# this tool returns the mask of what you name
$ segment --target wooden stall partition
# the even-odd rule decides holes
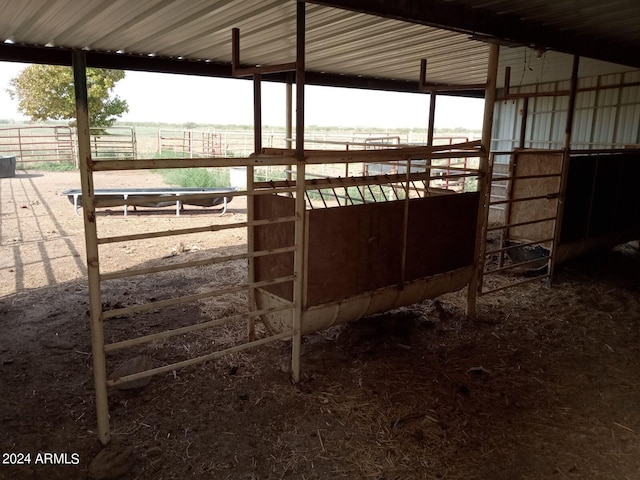
[[[544,247],[551,248],[551,242],[547,240],[554,238],[554,220],[540,221],[544,219],[555,218],[557,213],[558,205],[558,195],[560,187],[560,176],[562,169],[563,154],[559,151],[527,150],[515,150],[512,155],[512,174],[508,212],[506,225],[516,225],[508,228],[507,240],[519,242],[541,242]]]
[[[254,241],[256,250],[272,250],[286,246],[293,246],[296,226],[292,223],[271,223],[265,225],[255,226],[254,231]],[[260,195],[247,200],[254,204],[254,215],[256,220],[277,218],[293,216],[295,211],[295,198],[276,195]],[[292,275],[294,270],[294,252],[289,252],[254,259],[255,276],[256,280],[260,279],[275,278]],[[293,283],[289,283],[267,286],[264,290],[289,301],[293,302]]]
[[[476,226],[480,196],[478,192],[469,192],[461,194],[433,196],[410,200],[407,245],[406,281],[411,281],[473,265],[476,234]]]
[[[401,263],[404,201],[394,201],[392,202],[364,204],[345,207],[311,210],[307,212],[309,218],[307,299],[305,307],[343,300],[358,294],[401,283]]]
[[[479,194],[473,192],[453,195],[440,195],[410,199],[408,220],[405,236],[404,201],[394,201],[310,210],[306,212],[308,228],[305,249],[307,253],[306,291],[302,330],[307,333],[419,301],[462,288],[469,282],[472,273]],[[256,249],[269,250],[291,245],[294,231],[284,223],[256,226]],[[274,277],[291,274],[293,267],[291,254],[280,254],[256,259],[256,282],[262,282]],[[293,207],[293,199],[275,195],[256,196],[256,220],[289,215]],[[293,297],[290,285],[283,284],[261,288],[257,295],[258,309],[262,310],[275,307]],[[263,319],[276,331],[291,321],[282,315],[271,315]]]

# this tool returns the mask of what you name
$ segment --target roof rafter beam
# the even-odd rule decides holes
[[[163,57],[86,51],[86,62],[88,67],[191,75],[226,78],[233,78],[231,63],[198,61]],[[385,91],[406,92],[415,93],[419,91],[418,81],[407,81],[310,71],[306,72],[305,84],[311,85],[353,88]],[[20,62],[71,66],[72,50],[52,47],[36,47],[6,44],[0,44],[0,61]],[[450,91],[439,91],[440,94],[477,98],[483,98],[485,92],[476,90]],[[292,81],[290,72],[269,74],[269,81],[284,83]]]

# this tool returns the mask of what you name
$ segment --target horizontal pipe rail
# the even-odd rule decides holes
[[[126,198],[126,204],[132,206],[142,206],[149,203],[175,203],[176,201],[208,199],[214,197],[231,197],[254,196],[270,194],[290,193],[295,191],[295,186],[282,186],[280,187],[274,187],[272,191],[247,191],[233,190],[222,192],[199,193],[189,194],[180,194],[160,196],[146,196],[138,198]],[[94,196],[94,206],[100,208],[122,206],[124,199],[104,199],[99,196]],[[265,188],[271,187],[269,182],[265,182]],[[130,194],[135,196],[135,193]]]
[[[222,167],[236,167],[278,165],[285,166],[291,164],[291,160],[280,156],[271,156],[259,155],[261,156],[247,157],[243,158],[237,157],[184,158],[158,159],[114,160],[100,160],[91,162],[91,169],[96,172],[105,171],[142,170],[149,169],[162,169],[185,168],[187,164],[189,168]]]
[[[524,247],[541,244],[547,242],[553,241],[553,238],[543,240],[520,243],[497,249],[493,250],[489,250],[485,252],[485,255],[489,255],[497,253],[505,252],[509,250]]]
[[[108,273],[100,275],[101,280],[105,281],[130,277],[134,276],[152,274],[181,269],[186,268],[199,267],[235,261],[245,259],[256,258],[285,253],[289,253],[295,251],[295,246],[291,246],[274,249],[258,251],[253,252],[206,259],[161,266],[141,269],[128,270]]]
[[[295,275],[292,275],[248,284],[243,284],[223,289],[209,291],[191,295],[163,300],[127,307],[104,311],[102,315],[103,320],[132,313],[137,313],[149,310],[157,309],[166,307],[205,299],[244,291],[250,288],[258,288],[280,284],[289,282],[295,280]]]
[[[108,244],[129,241],[134,241],[144,239],[183,235],[197,233],[212,232],[230,229],[247,227],[251,225],[256,226],[269,225],[281,223],[293,222],[297,220],[297,216],[291,216],[272,219],[258,220],[250,222],[239,222],[230,224],[212,225],[182,229],[152,232],[137,234],[98,238],[97,244]]]
[[[514,268],[533,264],[538,263],[543,260],[548,261],[551,256],[547,255],[538,258],[521,262],[515,263],[505,266],[490,270],[483,271],[484,275],[489,275],[504,271],[506,271]]]
[[[561,173],[555,174],[540,174],[536,175],[510,176],[495,176],[492,178],[492,182],[499,182],[513,180],[523,180],[536,179],[560,177]]]
[[[219,351],[204,355],[195,358],[182,361],[149,370],[126,376],[116,379],[107,381],[107,387],[113,387],[128,382],[150,377],[158,374],[165,373],[185,367],[216,359],[229,354],[235,353],[276,341],[290,338],[294,335],[292,331],[288,331],[239,345]]]
[[[510,224],[498,226],[490,227],[487,228],[487,232],[501,230],[523,226],[546,222],[551,221],[555,221],[557,217],[548,217],[546,218],[533,220],[529,221]]]
[[[506,204],[510,204],[522,202],[526,201],[541,200],[551,200],[559,198],[560,192],[555,193],[537,196],[526,197],[511,199],[496,201],[491,203],[492,206]]]
[[[320,164],[353,163],[382,163],[386,162],[429,159],[434,160],[454,158],[474,158],[482,156],[481,150],[476,150],[468,151],[431,153],[413,152],[391,152],[388,148],[387,150],[357,151],[348,151],[342,152],[342,155],[325,155],[321,152],[306,156],[304,161],[308,164]],[[384,155],[376,154],[377,151],[386,154]]]
[[[312,190],[338,188],[354,186],[380,185],[395,184],[406,184],[408,175],[404,174],[393,174],[358,177],[326,177],[306,180],[305,185],[306,190]],[[476,177],[481,175],[480,171],[475,169],[466,169],[469,173],[456,174],[443,176],[433,175],[429,172],[419,172],[411,173],[409,177],[409,181],[421,181],[462,178],[471,177]],[[266,188],[275,188],[292,183],[283,179],[282,181],[261,182],[255,184],[255,189]]]
[[[315,150],[305,149],[305,155],[331,156],[345,154],[345,153],[366,156],[366,154],[374,154],[383,156],[387,153],[396,153],[400,152],[411,155],[426,155],[438,152],[455,151],[462,151],[474,149],[482,150],[481,140],[475,140],[453,144],[445,144],[429,146],[428,145],[410,146],[399,146],[391,144],[389,148],[374,150],[357,150],[353,151],[333,150]],[[294,156],[293,149],[268,147],[263,149],[263,152],[268,155],[274,155],[278,154],[288,156]]]
[[[436,159],[475,157],[482,156],[483,151],[478,142],[470,142],[463,144],[428,147],[415,147],[393,148],[378,150],[338,151],[321,150],[313,151],[305,151],[305,163],[313,164],[350,163],[373,162],[429,158]],[[220,167],[266,166],[285,166],[296,162],[291,150],[282,149],[280,154],[275,154],[279,149],[268,149],[269,154],[258,154],[248,157],[173,158],[169,159],[104,160],[95,160],[90,164],[93,171],[109,171],[132,170],[185,168],[185,163],[191,168]]]
[[[479,293],[479,295],[486,295],[514,287],[533,282],[539,280],[549,278],[549,273],[538,276],[532,277],[522,280],[516,282],[512,282],[508,284],[488,290],[484,290]]]
[[[254,311],[192,325],[157,333],[129,339],[114,343],[105,345],[105,352],[111,352],[154,341],[169,338],[223,325],[230,322],[235,321],[245,320],[249,318],[275,313],[293,308],[293,303],[287,305]]]

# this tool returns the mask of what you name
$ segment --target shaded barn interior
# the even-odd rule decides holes
[[[554,246],[556,236],[554,263],[559,263],[598,250],[611,248],[617,245],[640,238],[640,198],[635,191],[640,172],[640,150],[629,149],[625,151],[577,153],[568,155],[564,201],[559,205],[563,159],[563,152],[517,150],[511,156],[509,177],[513,178],[507,192],[513,202],[505,207],[505,225],[515,225],[508,228],[501,243],[517,247],[509,251],[514,260],[520,260],[527,256],[517,245],[525,245],[545,256]],[[559,222],[558,232],[554,232],[557,218]]]
[[[85,2],[70,14],[64,0],[51,0],[51,8],[39,9],[36,2],[7,7],[6,23],[0,22],[0,55],[4,60],[73,65],[85,237],[96,410],[99,439],[106,444],[110,438],[108,389],[141,379],[281,340],[291,340],[291,374],[295,382],[300,379],[301,334],[468,287],[467,312],[473,314],[478,290],[485,219],[480,214],[487,188],[497,83],[505,82],[504,99],[523,99],[522,111],[529,109],[529,98],[509,94],[509,68],[522,72],[517,91],[528,96],[549,95],[537,87],[544,80],[555,84],[549,110],[562,112],[567,118],[529,128],[544,135],[542,146],[557,148],[550,137],[565,123],[563,152],[522,154],[505,203],[508,221],[498,253],[505,256],[512,240],[549,248],[549,271],[563,248],[616,241],[637,235],[638,203],[632,194],[638,166],[623,155],[582,160],[572,154],[571,128],[580,78],[613,73],[621,78],[589,86],[596,110],[612,112],[600,87],[621,90],[640,87],[634,71],[640,67],[636,19],[639,7],[628,0],[617,9],[590,1],[589,8],[560,13],[555,2],[483,2],[485,6],[462,0],[423,2],[362,2],[345,0],[330,2],[204,2],[172,1],[150,16],[140,12],[157,10],[154,2],[124,2],[115,10],[107,1]],[[463,95],[485,98],[481,148],[467,155],[478,160],[476,172],[477,192],[431,195],[432,160],[450,158],[432,149],[420,157],[396,151],[398,161],[424,160],[424,194],[409,195],[414,170],[394,180],[405,191],[405,198],[316,209],[306,209],[311,182],[304,172],[314,162],[305,146],[305,84],[430,93],[428,147],[433,147],[436,95]],[[88,111],[87,66],[227,77],[252,77],[254,100],[254,155],[248,158],[166,158],[103,160],[92,158]],[[248,197],[246,221],[140,233],[98,234],[96,210],[118,200],[99,198],[94,188],[94,172],[187,167],[247,167],[247,189],[227,195]],[[166,236],[185,235],[247,228],[247,252],[159,266],[101,272],[99,246]],[[111,306],[101,301],[103,282],[240,260],[247,262],[248,282],[181,293],[171,298]],[[107,378],[107,354],[237,322],[247,322],[249,335],[233,345],[207,344],[211,350],[185,359],[166,359],[159,367]],[[246,310],[154,333],[137,332],[117,341],[105,336],[104,321],[238,292],[246,293]],[[261,76],[287,84],[287,131],[289,157],[262,153]],[[254,184],[254,167],[295,167],[295,179],[266,190]],[[352,163],[349,155],[336,152],[315,163]],[[133,199],[131,206],[167,201],[166,196]],[[253,329],[255,317],[262,317],[272,332]],[[204,200],[208,195],[177,195],[175,201]],[[587,124],[605,132],[604,121],[596,115]],[[523,113],[520,147],[525,147],[527,113]],[[296,93],[295,135],[293,129],[293,82]],[[634,125],[616,114],[614,123]],[[625,145],[640,143],[621,135]],[[619,92],[616,105],[622,107],[625,101]],[[239,26],[243,29],[242,59]],[[532,109],[546,102],[531,102]],[[497,120],[497,126],[513,123]],[[624,63],[624,68],[606,62]]]
[[[616,153],[575,154],[570,156],[564,209],[557,261],[562,261],[584,252],[588,252],[598,248],[610,248],[616,245],[640,238],[640,197],[637,191],[640,174],[640,150],[630,150]]]

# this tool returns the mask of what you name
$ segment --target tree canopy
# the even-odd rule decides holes
[[[15,78],[11,80],[8,91],[11,97],[18,100],[18,109],[33,120],[69,120],[73,122],[76,116],[74,86],[72,68],[63,66],[37,65],[31,65],[26,68]],[[87,73],[88,103],[90,123],[92,127],[108,127],[114,124],[118,117],[128,111],[128,105],[126,101],[113,94],[112,90],[117,82],[125,78],[125,72],[120,70],[88,68]]]

